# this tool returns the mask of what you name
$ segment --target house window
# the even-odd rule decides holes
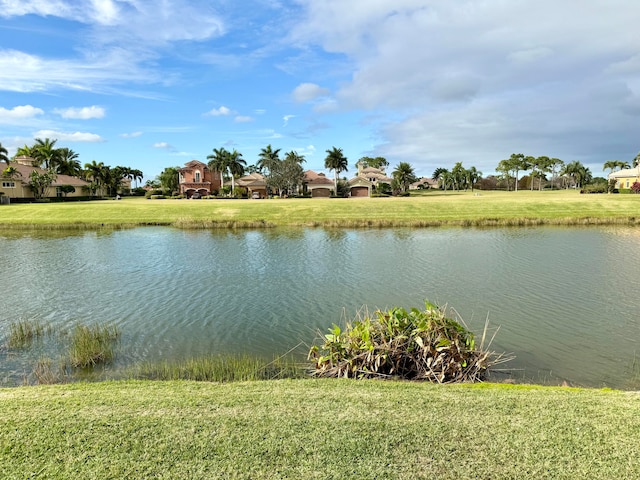
[[[4,182],[3,180],[2,185],[2,187],[5,188],[15,188],[15,182],[11,181]]]
[[[184,177],[182,173],[179,173],[179,183],[184,183],[185,181]]]
[[[626,183],[626,188],[629,188],[629,184],[630,182],[627,178]]]
[[[196,183],[200,183],[201,181],[201,175],[200,171],[196,171],[195,174],[195,181]]]

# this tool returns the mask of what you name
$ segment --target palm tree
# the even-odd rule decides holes
[[[578,188],[590,182],[592,178],[592,175],[589,169],[584,166],[581,162],[577,161],[572,161],[564,166],[563,170],[561,171],[561,175],[565,175],[571,177],[574,181],[577,188]],[[567,186],[568,189],[568,183]]]
[[[348,159],[343,155],[342,149],[334,147],[326,151],[328,156],[325,159],[325,168],[327,168],[334,171],[334,193],[337,197],[337,191],[338,177],[339,173],[343,172],[348,170]]]
[[[35,149],[35,158],[41,165],[44,164],[44,169],[55,169],[57,166],[59,155],[58,149],[53,148],[57,141],[56,139],[52,140],[48,138],[42,139],[36,137],[34,146],[32,148],[32,153]]]
[[[221,183],[221,190],[224,186],[224,174],[227,169],[229,158],[229,152],[223,147],[218,149],[214,148],[213,153],[207,156],[208,161],[209,159],[208,165],[210,169],[220,171]]]
[[[0,144],[0,161],[4,162],[8,164],[9,164],[9,161],[8,152],[6,148],[2,146],[1,142]]]
[[[446,188],[447,186],[445,182],[444,183],[444,179],[449,172],[448,171],[448,170],[442,167],[437,167],[434,171],[432,175],[432,179],[439,182],[440,186],[443,187],[445,192],[446,192]]]
[[[58,158],[57,173],[62,175],[77,176],[81,173],[81,166],[79,160],[78,161],[79,154],[68,148],[59,148],[58,151]]]
[[[135,183],[135,187],[136,189],[138,185],[137,182],[142,180],[144,177],[144,175],[142,171],[138,169],[131,169],[130,172],[130,177]]]
[[[242,154],[235,149],[234,148],[233,152],[228,152],[227,159],[227,168],[231,176],[232,186],[232,196],[235,189],[235,177],[243,175],[246,162],[242,157]]]
[[[36,154],[34,146],[30,147],[29,146],[25,144],[23,147],[19,147],[16,152],[16,156],[24,156],[34,158]]]
[[[93,185],[89,187],[94,195],[99,187],[100,188],[105,182],[106,180],[106,175],[105,166],[103,162],[97,162],[93,159],[91,163],[85,163],[84,168],[85,172],[84,173],[86,180],[91,179]]]
[[[397,166],[392,173],[394,179],[403,192],[406,192],[408,189],[410,184],[416,181],[417,179],[415,175],[413,167],[407,162],[400,162]]]
[[[552,190],[553,188],[555,183],[556,175],[556,169],[563,166],[564,162],[560,159],[556,158],[552,158],[549,160],[548,169],[551,171],[552,175]]]
[[[273,150],[271,144],[266,147],[261,149],[258,160],[257,165],[258,170],[263,173],[266,171],[267,175],[271,171],[274,166],[280,161],[279,155],[280,149]]]
[[[482,172],[477,170],[478,169],[474,166],[473,166],[466,170],[467,178],[467,182],[471,187],[472,192],[474,191],[474,187],[477,182],[482,179]]]

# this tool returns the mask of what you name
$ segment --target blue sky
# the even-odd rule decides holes
[[[384,155],[393,167],[402,160],[411,163],[419,175],[430,176],[436,167],[451,168],[457,160],[490,175],[500,160],[515,152],[583,161],[597,177],[605,160],[632,160],[640,149],[640,4],[635,0],[237,0],[0,0],[0,142],[13,154],[18,147],[48,136],[79,153],[82,164],[93,160],[140,169],[151,179],[167,166],[182,165],[193,158],[205,161],[214,148],[238,149],[248,164],[256,163],[259,150],[269,144],[285,152],[293,150],[306,156],[306,167],[323,172],[325,151],[334,146],[344,149],[352,174],[359,157]]]

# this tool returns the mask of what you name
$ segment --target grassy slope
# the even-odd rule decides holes
[[[219,384],[184,382],[125,382],[33,387],[0,390],[0,478],[184,478],[409,478],[640,478],[640,397],[636,393],[544,387],[479,385],[443,386],[395,382],[324,380],[303,380]]]
[[[171,224],[182,221],[187,223],[208,220],[248,222],[262,221],[281,226],[301,226],[337,222],[347,226],[368,221],[410,225],[416,222],[454,222],[484,219],[515,219],[532,218],[554,221],[570,218],[627,219],[640,216],[640,195],[580,195],[577,191],[524,192],[483,192],[478,196],[470,193],[430,193],[406,198],[341,199],[212,200],[150,200],[131,198],[120,201],[100,201],[76,203],[18,204],[0,208],[0,226],[19,225],[33,226],[87,224],[91,225],[148,224]]]

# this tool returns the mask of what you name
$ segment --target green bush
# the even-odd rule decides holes
[[[425,380],[442,383],[478,381],[484,378],[490,366],[502,360],[502,355],[496,356],[491,352],[483,350],[483,345],[477,348],[473,334],[457,321],[446,316],[445,310],[426,301],[425,310],[396,308],[385,311],[377,310],[372,317],[368,315],[347,323],[344,331],[336,324],[322,338],[322,346],[312,345],[308,358],[314,361],[314,375],[325,377],[372,378],[398,378],[410,380]]]
[[[153,189],[146,191],[145,196],[148,199],[153,197],[154,196],[163,196],[164,194],[164,192],[160,189]]]
[[[587,185],[582,188],[580,192],[582,194],[592,194],[596,193],[598,194],[603,193],[607,193],[609,188],[607,184],[597,183],[599,184],[593,184]]]

